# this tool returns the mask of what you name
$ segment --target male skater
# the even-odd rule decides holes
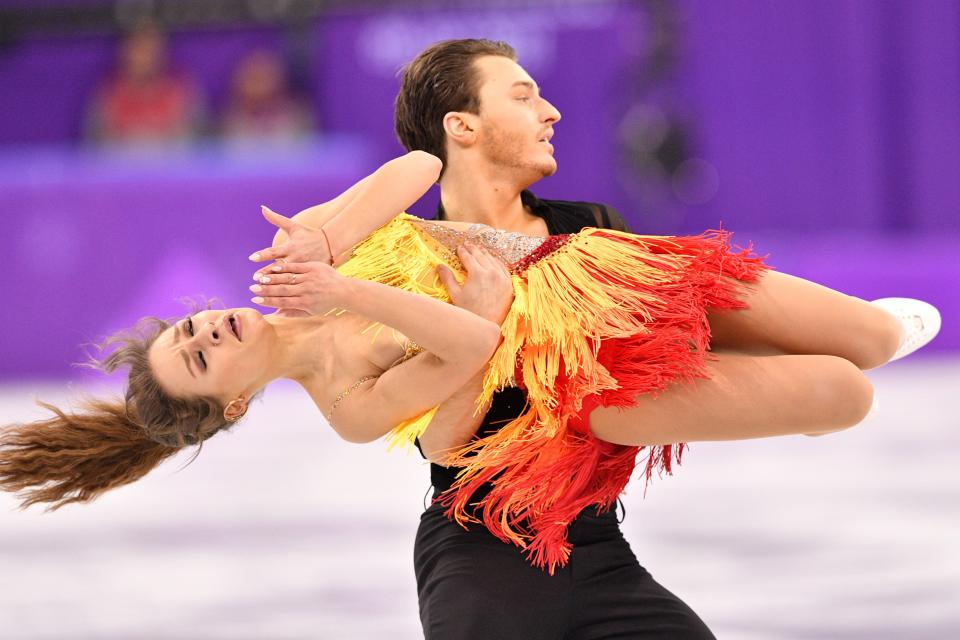
[[[432,505],[422,515],[414,550],[421,620],[427,640],[522,640],[623,638],[696,639],[715,637],[690,607],[659,584],[641,567],[621,533],[614,509],[597,516],[595,508],[586,508],[568,529],[574,548],[568,564],[552,576],[528,563],[520,550],[493,537],[479,524],[466,530],[446,518],[440,505]],[[538,199],[526,188],[557,170],[551,139],[561,113],[540,95],[538,85],[516,61],[516,53],[507,43],[469,39],[438,42],[422,52],[405,68],[395,110],[395,124],[398,137],[407,150],[423,150],[443,159],[437,219],[475,222],[532,235],[572,233],[589,226],[627,230],[621,216],[602,204]],[[457,470],[436,464],[444,453],[469,441],[475,434],[486,435],[517,416],[526,402],[520,389],[510,388],[496,394],[485,416],[474,416],[474,402],[481,392],[480,375],[442,406],[418,443],[424,456],[432,460],[431,475],[435,498],[453,483]],[[455,303],[500,322],[507,309],[486,308],[475,287],[461,289],[448,271],[440,271]],[[505,270],[499,277],[487,271],[487,288],[510,287]]]

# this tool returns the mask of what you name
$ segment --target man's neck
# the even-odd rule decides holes
[[[469,169],[459,171],[449,165],[440,181],[441,200],[447,220],[482,223],[498,229],[523,232],[540,219],[525,208],[521,199],[521,192],[525,187],[502,177],[483,175],[483,171],[476,171]]]

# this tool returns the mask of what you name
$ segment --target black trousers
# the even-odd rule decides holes
[[[568,534],[574,547],[567,567],[558,568],[553,576],[529,564],[519,548],[499,541],[478,524],[467,531],[444,517],[442,509],[434,505],[423,512],[415,543],[414,556],[421,620],[426,640],[597,640],[601,639],[716,640],[701,619],[681,600],[654,580],[638,561],[622,535],[614,510],[598,516],[592,507],[581,513],[571,526]]]

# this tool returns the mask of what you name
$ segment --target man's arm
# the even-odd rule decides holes
[[[621,215],[615,208],[599,203],[580,202],[576,204],[586,206],[589,211],[591,218],[588,218],[587,225],[619,231],[627,232],[631,232],[629,226]]]
[[[629,226],[620,213],[615,208],[601,204],[600,207],[602,208],[605,227],[614,230],[628,232],[632,232]]]
[[[419,438],[420,449],[424,456],[432,462],[445,466],[445,457],[471,440],[482,423],[489,406],[485,406],[477,413],[476,408],[476,400],[483,391],[484,368],[440,406],[424,433]]]
[[[420,451],[432,462],[443,465],[447,454],[469,442],[483,421],[489,405],[477,410],[476,401],[483,391],[484,368],[442,404],[419,440]],[[470,311],[500,326],[508,313],[513,299],[513,284],[511,276],[501,261],[484,251],[468,273],[467,278],[462,286],[458,284],[451,271],[441,264],[439,274],[455,305]]]
[[[485,371],[481,371],[442,405],[419,440],[420,450],[432,463],[444,465],[446,455],[468,443],[482,423],[489,406],[483,407],[477,412],[476,400],[482,392]],[[509,308],[509,304],[504,308],[492,300],[505,300],[507,278],[498,279],[495,275],[471,273],[463,287],[460,298],[452,297],[454,303],[501,325]],[[578,203],[579,207],[587,206],[594,221],[583,220],[586,225],[595,225],[620,231],[630,232],[629,226],[615,208],[597,203]],[[512,285],[509,298],[512,303]],[[451,286],[445,282],[449,291]],[[485,292],[489,297],[483,298]]]

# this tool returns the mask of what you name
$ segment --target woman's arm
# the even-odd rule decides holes
[[[368,177],[369,181],[363,190],[344,207],[323,224],[321,229],[327,234],[334,256],[338,256],[348,251],[365,238],[419,200],[438,179],[442,168],[442,163],[439,158],[423,151],[412,151],[383,165]]]
[[[395,329],[423,347],[426,352],[387,370],[373,382],[357,389],[344,399],[333,421],[333,426],[344,439],[356,442],[366,442],[382,436],[399,423],[437,406],[459,389],[484,367],[499,343],[500,330],[498,325],[464,309],[427,297],[377,283],[344,277],[327,265],[320,263],[290,263],[276,266],[282,271],[271,273],[271,284],[253,286],[258,295],[253,302],[282,309],[300,309],[317,315],[332,307],[345,309]],[[313,395],[322,411],[329,408],[328,402],[337,390],[332,389]]]
[[[271,248],[262,250],[252,255],[251,259],[257,262],[282,258],[290,262],[320,261],[329,263],[331,256],[335,258],[350,251],[355,245],[417,201],[438,179],[443,163],[433,155],[420,151],[413,151],[388,162],[333,200],[304,210],[289,219],[264,208],[265,218],[279,228]]]
[[[345,191],[333,199],[328,201],[308,208],[294,215],[290,219],[308,227],[319,228],[330,219],[341,211],[362,191],[366,188],[372,176],[366,176],[354,184]],[[274,235],[273,246],[286,242],[289,237],[286,232],[281,229]]]
[[[440,405],[486,367],[500,340],[500,331],[497,325],[447,303],[387,286],[365,281],[355,281],[358,300],[352,311],[380,321],[400,331],[424,348],[425,352],[387,370],[368,386],[356,390],[342,402],[336,414],[331,417],[331,424],[341,437],[354,442],[367,442],[384,436],[399,423]],[[372,295],[375,288],[380,293]]]

